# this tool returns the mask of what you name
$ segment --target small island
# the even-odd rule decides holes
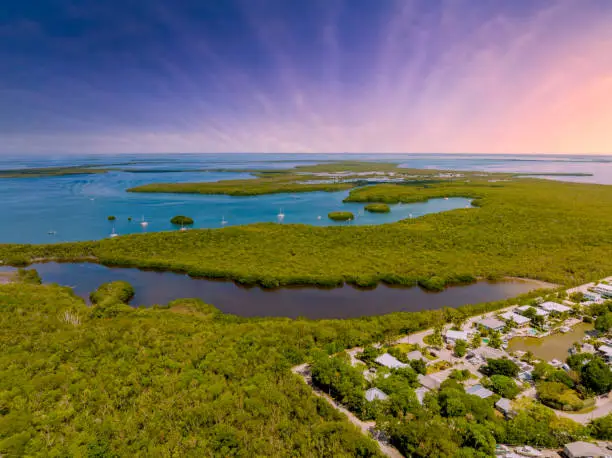
[[[115,221],[116,219],[116,217],[112,215],[107,217],[108,221]]]
[[[328,218],[335,221],[346,221],[353,220],[355,215],[351,212],[345,211],[337,211],[335,212],[331,212],[328,214]]]
[[[170,220],[171,223],[175,225],[190,225],[194,224],[194,220],[192,218],[185,216],[181,215],[177,215]]]
[[[373,204],[369,204],[364,207],[365,211],[367,211],[371,213],[388,213],[391,211],[389,205],[388,205],[384,203],[371,203]]]

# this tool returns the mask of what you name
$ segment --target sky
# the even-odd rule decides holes
[[[612,0],[46,0],[5,1],[0,9],[0,154],[77,153],[256,152],[348,152],[531,153],[612,154]]]

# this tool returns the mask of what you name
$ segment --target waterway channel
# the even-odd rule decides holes
[[[579,323],[571,328],[570,332],[564,333],[557,333],[544,337],[539,338],[535,337],[517,337],[508,341],[508,352],[520,350],[521,351],[531,351],[535,357],[547,361],[554,359],[564,361],[568,355],[568,351],[574,343],[579,341],[584,337],[588,331],[593,329],[593,324]]]
[[[394,312],[427,310],[508,299],[541,287],[543,283],[518,279],[496,282],[482,281],[467,285],[450,287],[440,292],[429,292],[417,287],[397,287],[381,285],[373,289],[361,289],[348,285],[330,289],[307,287],[284,288],[268,290],[257,287],[242,287],[230,281],[221,281],[193,278],[183,274],[149,271],[132,268],[112,268],[92,263],[60,263],[50,262],[32,266],[40,273],[44,283],[56,283],[72,287],[77,295],[87,299],[90,293],[103,283],[122,279],[132,284],[136,292],[131,304],[135,306],[151,306],[155,304],[165,304],[177,298],[199,298],[224,312],[247,317],[259,316],[304,317],[313,319],[328,318],[349,318],[378,315]],[[10,269],[5,267],[1,271]]]

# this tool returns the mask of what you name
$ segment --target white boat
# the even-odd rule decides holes
[[[48,233],[50,235],[56,235],[57,232],[53,230],[49,230]]]
[[[181,224],[181,226],[180,231],[183,232],[187,231],[187,228],[183,225],[185,224]]]
[[[444,200],[448,200],[448,197],[444,197]]]
[[[284,215],[283,211],[281,207],[277,216],[278,221],[281,222],[284,220],[285,216],[285,213]]]
[[[145,220],[144,216],[143,214],[140,224],[143,227],[147,227],[149,223]]]
[[[227,219],[226,221],[223,215],[221,222],[222,225],[226,225],[228,223]]]
[[[322,216],[317,216],[317,219],[320,220],[322,219]]]
[[[114,238],[118,236],[118,235],[115,230],[115,228],[113,225],[112,231],[109,237],[112,238]]]

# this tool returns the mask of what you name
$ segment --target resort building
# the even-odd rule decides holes
[[[441,384],[441,381],[434,377],[430,375],[425,375],[419,374],[417,377],[418,382],[424,387],[428,389],[429,390],[438,390]]]
[[[395,369],[404,368],[408,366],[407,364],[401,362],[397,359],[388,353],[384,353],[376,358],[375,362],[383,366],[391,369]]]
[[[601,296],[609,298],[612,298],[612,286],[607,284],[601,283],[593,287],[593,291],[600,294]]]
[[[368,402],[371,402],[375,400],[379,400],[383,401],[387,399],[388,395],[384,393],[384,392],[377,388],[369,388],[365,393],[365,397]]]
[[[445,339],[447,343],[449,343],[453,344],[458,340],[462,340],[466,342],[468,341],[470,337],[468,332],[462,331],[448,330],[445,334]]]
[[[484,388],[481,384],[477,384],[467,389],[466,388],[466,393],[469,394],[477,396],[483,399],[485,399],[493,395],[494,394],[491,390]]]
[[[522,327],[527,325],[530,323],[530,319],[528,318],[513,312],[509,311],[500,315],[500,317],[506,321],[513,321],[518,327]]]
[[[489,318],[485,318],[477,322],[477,325],[484,328],[488,330],[500,331],[504,329],[505,325],[506,324],[502,321],[496,318],[491,317]]]
[[[565,445],[563,452],[564,456],[568,458],[597,458],[610,457],[612,454],[612,452],[604,449],[594,444],[586,442],[580,441],[571,443]]]
[[[570,307],[554,302],[549,301],[541,304],[538,306],[542,309],[552,313],[563,313],[568,312],[572,310]]]
[[[536,313],[536,315],[541,316],[545,316],[549,315],[549,312],[545,310],[538,307],[534,307],[526,305],[525,306],[521,306],[516,308],[519,312],[524,314],[528,309],[533,308],[535,309]]]

